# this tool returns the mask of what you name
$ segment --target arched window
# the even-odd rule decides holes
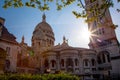
[[[103,27],[102,30],[103,35],[105,32]]]
[[[105,60],[105,56],[106,55],[102,54],[103,63],[107,62]]]
[[[10,60],[6,60],[5,63],[5,69],[9,69],[10,67]]]
[[[84,62],[84,66],[88,66],[89,64],[89,63],[88,59],[85,59]]]
[[[55,67],[56,61],[55,60],[51,60],[52,66],[53,67]]]
[[[68,58],[66,61],[66,65],[69,66],[73,66],[73,62],[72,58]]]
[[[85,66],[88,66],[88,61],[86,59],[85,64]]]
[[[101,64],[102,62],[100,56],[101,55],[98,55],[97,60],[98,64]]]
[[[103,23],[103,17],[99,17],[100,24],[101,23]]]
[[[75,59],[75,66],[78,66],[78,59]]]
[[[95,66],[96,62],[95,64],[95,59],[92,59],[91,62],[92,62],[92,66]]]
[[[10,47],[8,47],[6,48],[7,54],[9,57],[10,55]]]
[[[64,59],[61,59],[61,66],[64,67]]]
[[[105,62],[110,62],[110,55],[108,51],[105,51],[104,54],[105,54],[107,59],[106,58],[107,61]]]
[[[108,62],[110,62],[110,58],[109,54],[107,54],[107,58]]]

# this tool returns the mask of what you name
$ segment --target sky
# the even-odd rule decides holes
[[[23,8],[12,8],[4,9],[2,8],[3,2],[3,1],[4,0],[0,1],[0,17],[2,17],[6,19],[5,24],[4,24],[6,28],[7,28],[10,33],[14,34],[17,39],[15,39],[19,42],[21,42],[22,35],[23,36],[25,37],[25,41],[30,47],[31,43],[31,39],[33,34],[34,28],[35,30],[36,25],[42,21],[42,16],[44,12],[46,15],[46,22],[50,24],[54,32],[55,36],[55,45],[59,44],[57,43],[62,43],[63,37],[64,36],[68,39],[68,43],[70,46],[77,47],[88,48],[89,38],[86,33],[88,32],[87,30],[88,26],[87,23],[84,22],[84,19],[77,19],[72,13],[73,10],[77,11],[81,10],[77,7],[76,7],[75,3],[70,6],[65,8],[60,11],[57,11],[54,5],[50,5],[51,9],[48,11],[41,12],[39,9],[35,8],[21,7]],[[120,13],[119,13],[115,10],[118,8],[120,8],[120,2],[119,5],[116,1],[118,0],[114,0],[115,6],[114,4],[114,8],[110,8],[110,12],[112,17],[113,23],[116,25],[118,25],[118,28],[116,29],[116,33],[119,43],[120,41]]]

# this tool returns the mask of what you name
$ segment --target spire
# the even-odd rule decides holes
[[[42,21],[45,22],[46,22],[46,17],[45,12],[42,17]]]
[[[63,43],[67,42],[66,41],[66,39],[64,35],[63,37]]]
[[[68,43],[68,38],[67,40],[65,36],[63,36],[63,43]]]
[[[62,46],[64,47],[68,47],[69,46],[68,43],[68,38],[67,40],[65,36],[63,36],[63,41]]]
[[[22,42],[20,43],[24,43],[24,36],[22,36]]]

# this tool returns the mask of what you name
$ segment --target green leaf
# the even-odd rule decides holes
[[[26,2],[25,5],[29,7],[30,7],[30,3],[28,2]]]
[[[3,8],[6,9],[8,7],[5,3],[5,5],[3,5]]]
[[[19,6],[22,7],[23,5],[24,4],[20,1],[19,3],[18,1]]]
[[[15,3],[13,4],[15,8],[19,7],[17,3]]]
[[[35,4],[32,4],[31,7],[36,8]]]
[[[32,51],[30,51],[29,54],[30,56],[34,56],[34,52]]]
[[[14,0],[12,1],[17,2],[19,0]]]
[[[12,4],[12,2],[10,0],[8,3],[8,6],[11,6]]]

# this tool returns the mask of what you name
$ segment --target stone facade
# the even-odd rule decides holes
[[[77,74],[82,75],[86,73],[92,74],[92,73],[96,72],[96,68],[97,70],[96,65],[97,65],[96,60],[96,52],[93,50],[82,48],[77,48],[69,46],[67,42],[64,42],[64,39],[63,42],[61,45],[57,45],[47,50],[42,52],[41,57],[41,72],[44,73],[45,73],[46,70],[49,69],[51,70],[50,73],[54,73],[58,71],[60,71],[69,72],[73,74]]]
[[[37,61],[35,61],[35,57],[31,55],[34,55],[32,54],[33,50],[32,51],[31,47],[28,46],[24,41],[24,37],[23,35],[21,43],[19,45],[19,49],[20,49],[18,54],[17,55],[17,61],[16,65],[17,63],[17,68],[16,72],[21,73],[35,73],[36,70],[34,69],[36,68],[35,65]]]
[[[15,39],[16,39],[15,36],[8,32],[8,31],[4,25],[4,23],[5,19],[1,18],[0,19],[0,25],[1,29],[0,42],[0,48],[2,48],[5,52],[6,50],[6,56],[5,65],[5,69],[4,70],[8,72],[15,72],[16,70],[17,55],[19,46]]]
[[[32,47],[35,53],[34,57],[35,56],[37,60],[37,64],[36,67],[39,71],[39,73],[56,73],[60,71],[67,72],[74,74],[81,75],[91,75],[84,78],[92,78],[92,75],[94,75],[98,74],[97,67],[97,55],[96,57],[97,52],[95,50],[89,49],[84,48],[74,47],[69,46],[68,41],[64,36],[63,39],[63,43],[54,46],[54,42],[55,40],[53,31],[50,25],[46,22],[46,18],[44,14],[43,17],[42,22],[38,24],[35,28],[34,33],[33,31],[32,42]]]
[[[1,48],[0,49],[0,74],[3,74],[4,72],[4,66],[5,68],[4,64],[5,66],[6,55],[6,51]]]

